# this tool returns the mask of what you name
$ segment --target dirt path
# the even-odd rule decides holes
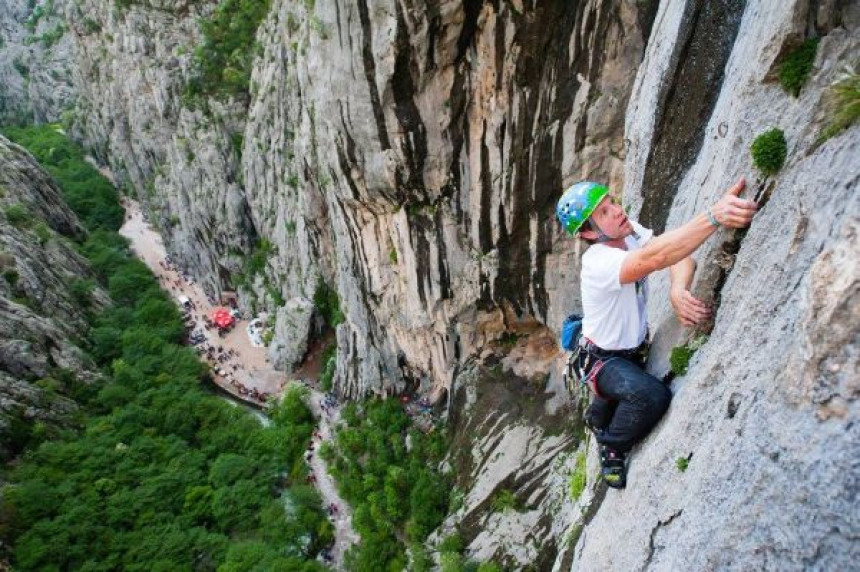
[[[325,398],[321,392],[311,388],[308,399],[310,407],[318,421],[318,434],[313,437],[313,451],[310,458],[311,473],[316,478],[315,483],[323,498],[325,507],[334,505],[339,509],[333,516],[333,522],[335,529],[335,542],[331,552],[335,569],[343,570],[343,557],[347,548],[361,539],[352,527],[352,512],[348,504],[342,500],[337,491],[333,478],[329,475],[326,463],[318,454],[320,444],[327,441],[334,441],[334,433],[333,428],[340,419],[340,407],[328,407],[324,411],[322,404]]]
[[[213,366],[213,378],[216,384],[236,398],[256,406],[261,406],[263,401],[243,392],[250,389],[260,393],[281,396],[286,383],[286,375],[270,367],[265,347],[255,347],[247,331],[248,320],[239,320],[231,332],[220,338],[214,330],[205,330],[203,319],[211,314],[214,307],[199,285],[183,276],[166,262],[167,256],[161,237],[144,219],[140,206],[135,200],[123,199],[123,205],[126,210],[126,219],[119,233],[130,240],[132,250],[155,274],[164,290],[168,291],[181,308],[179,296],[187,296],[196,307],[192,312],[197,323],[196,329],[203,332],[206,342],[197,346],[201,357]],[[335,541],[331,551],[334,568],[343,570],[343,555],[348,547],[360,539],[351,526],[352,516],[349,506],[339,495],[325,462],[317,453],[321,442],[333,440],[333,428],[339,418],[339,408],[329,407],[324,411],[322,405],[325,395],[311,387],[307,402],[318,421],[318,436],[313,437],[313,452],[310,457],[309,466],[323,500],[323,507],[336,506],[339,510],[331,516],[335,530]],[[207,345],[221,348],[223,362],[211,359],[203,349]],[[223,373],[217,374],[215,367]],[[303,371],[307,376],[311,371]]]

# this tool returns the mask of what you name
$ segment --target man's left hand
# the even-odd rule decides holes
[[[679,321],[686,327],[694,326],[706,320],[711,315],[711,311],[708,305],[692,296],[688,290],[677,288],[670,291],[670,300],[676,316]]]

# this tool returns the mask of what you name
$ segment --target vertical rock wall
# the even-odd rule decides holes
[[[58,121],[74,109],[75,92],[72,80],[72,53],[74,48],[73,39],[68,33],[68,23],[65,17],[66,0],[6,0],[0,4],[0,124],[26,124]]]
[[[65,240],[83,238],[84,232],[75,215],[68,209],[56,185],[27,152],[0,136],[0,460],[6,460],[18,453],[22,436],[38,430],[51,432],[57,427],[74,423],[76,403],[56,392],[62,387],[61,374],[71,374],[80,381],[91,382],[96,378],[95,366],[78,346],[80,333],[87,327],[86,311],[73,293],[73,281],[80,279],[94,279],[90,267]],[[96,306],[110,302],[105,293],[97,287],[92,294]]]
[[[658,199],[671,205],[665,225],[673,229],[707,207],[742,173],[748,176],[751,197],[761,185],[773,193],[747,233],[718,232],[696,254],[698,269],[694,290],[702,298],[720,300],[711,337],[691,360],[688,373],[673,380],[675,397],[666,418],[633,454],[627,490],[609,491],[578,539],[572,570],[760,569],[777,570],[841,569],[857,561],[860,524],[857,497],[858,415],[860,272],[857,233],[860,226],[859,164],[860,132],[856,126],[821,144],[817,139],[834,112],[829,87],[844,66],[860,59],[860,11],[857,3],[797,2],[748,2],[745,6],[710,110],[687,128],[703,134],[686,167],[671,174],[676,183],[661,189],[645,188],[656,152],[670,149],[678,126],[664,123],[674,103],[663,95],[682,86],[684,59],[677,57],[677,46],[652,41],[639,71],[628,114],[626,135],[632,142],[626,168],[627,192],[647,207],[655,192],[666,193]],[[659,275],[652,285],[650,319],[657,332],[650,368],[659,376],[666,372],[670,347],[686,343],[694,333],[680,331],[667,306],[667,280]],[[810,79],[797,98],[783,91],[775,77],[786,54],[812,34],[821,37]],[[755,136],[773,127],[783,130],[789,146],[785,167],[766,180],[755,173],[748,150]],[[695,36],[693,20],[682,18],[699,3],[680,1],[661,4],[653,34],[657,39]],[[677,459],[688,459],[688,469],[680,471]],[[691,112],[703,107],[693,98]]]
[[[249,102],[207,100],[206,106],[192,106],[180,96],[191,71],[191,53],[199,38],[195,18],[204,17],[214,4],[181,2],[113,8],[108,0],[87,0],[68,8],[75,45],[74,75],[80,97],[75,126],[90,147],[142,196],[173,254],[214,293],[244,283],[243,304],[277,316],[271,358],[287,370],[302,356],[311,323],[310,303],[321,280],[338,291],[346,321],[338,330],[337,389],[346,396],[399,391],[408,383],[437,391],[450,386],[457,365],[489,341],[532,320],[555,324],[575,303],[576,254],[570,241],[553,250],[557,232],[551,212],[560,187],[586,175],[620,186],[623,150],[621,126],[632,78],[643,49],[641,14],[634,3],[589,2],[544,4],[477,2],[275,2],[260,29]],[[260,274],[246,275],[246,262],[262,240],[267,245],[265,267]]]
[[[577,298],[572,287],[558,286],[558,277],[573,274],[571,252],[550,253],[556,237],[552,209],[561,186],[585,175],[621,184],[621,121],[631,78],[643,46],[635,8],[628,3],[518,4],[439,2],[422,3],[360,2],[319,3],[313,12],[293,2],[277,2],[260,36],[266,48],[254,77],[258,90],[245,140],[246,181],[255,219],[279,239],[279,264],[287,275],[319,265],[319,273],[336,283],[347,320],[338,330],[337,388],[348,396],[402,390],[408,382],[439,389],[450,385],[458,363],[522,320],[557,321]],[[293,276],[291,294],[307,297],[308,286]]]

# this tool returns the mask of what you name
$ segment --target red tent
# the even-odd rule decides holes
[[[220,328],[224,328],[228,327],[234,323],[234,319],[230,313],[226,308],[216,308],[212,314],[212,320],[215,325]]]

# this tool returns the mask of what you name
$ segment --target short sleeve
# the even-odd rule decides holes
[[[609,247],[601,244],[597,244],[590,247],[583,260],[582,278],[583,282],[583,288],[593,292],[604,292],[621,290],[620,278],[620,272],[623,261],[629,252],[621,249]]]

